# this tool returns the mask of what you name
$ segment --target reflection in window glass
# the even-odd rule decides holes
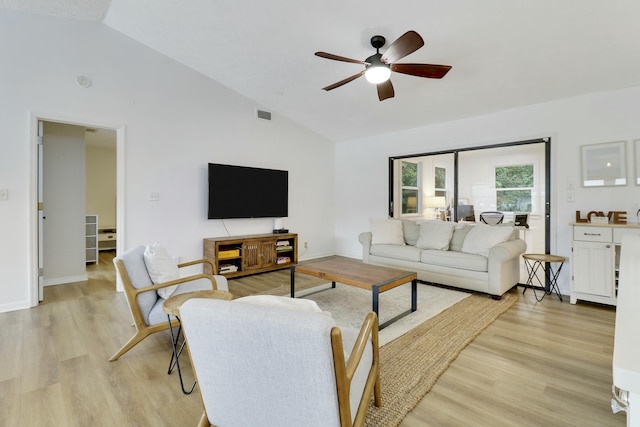
[[[402,163],[402,214],[414,214],[419,213],[419,196],[420,192],[419,179],[419,163],[403,162]]]
[[[447,194],[446,189],[446,169],[441,167],[435,167],[434,173],[435,175],[435,196],[446,197]]]
[[[532,190],[534,185],[533,164],[509,166],[495,167],[496,206],[498,211],[507,212],[532,212]]]

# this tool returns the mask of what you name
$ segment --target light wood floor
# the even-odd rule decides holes
[[[202,409],[198,393],[186,396],[181,393],[177,376],[165,374],[171,353],[168,332],[158,333],[146,339],[116,362],[108,362],[108,358],[134,333],[124,295],[115,292],[115,276],[111,261],[112,253],[102,251],[99,265],[89,267],[90,281],[45,288],[45,301],[37,308],[0,314],[0,426],[196,426]],[[402,423],[402,427],[441,426],[625,426],[624,414],[612,414],[609,407],[615,311],[609,307],[583,303],[572,305],[549,296],[539,304],[528,290],[514,307],[498,319],[467,347],[440,378],[434,387]],[[288,270],[230,280],[230,290],[238,296],[267,291],[277,287],[288,287]],[[191,369],[185,357],[184,368],[187,381],[191,381]]]

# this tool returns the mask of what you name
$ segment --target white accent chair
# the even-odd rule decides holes
[[[158,295],[157,290],[163,288],[174,285],[179,285],[173,294],[174,295],[192,291],[216,289],[228,291],[228,284],[225,276],[205,274],[198,274],[154,285],[147,269],[144,258],[145,246],[138,246],[113,259],[117,271],[121,278],[128,303],[133,319],[136,332],[130,340],[108,360],[115,361],[149,335],[169,328],[169,323],[167,317],[162,308],[162,303],[166,300]],[[178,268],[204,263],[212,263],[205,259],[178,264]],[[175,327],[179,326],[178,320],[173,319],[171,326]]]
[[[192,299],[183,304],[180,311],[181,319],[205,409],[198,426],[245,427],[296,427],[363,426],[372,394],[377,407],[381,405],[378,345],[378,323],[374,312],[367,314],[361,329],[341,329],[336,326],[331,316],[325,313],[279,306],[246,304],[241,301],[225,301],[209,299]],[[273,297],[285,300],[294,301],[286,297]]]

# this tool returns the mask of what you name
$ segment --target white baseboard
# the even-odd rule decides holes
[[[55,278],[49,279],[45,279],[42,286],[51,286],[70,283],[85,281],[89,279],[86,273],[84,274]]]

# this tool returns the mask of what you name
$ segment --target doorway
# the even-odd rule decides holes
[[[30,306],[37,306],[44,296],[43,286],[86,280],[87,253],[86,214],[103,218],[102,225],[97,224],[96,232],[105,230],[109,232],[110,240],[100,244],[99,235],[95,235],[95,250],[104,249],[118,251],[124,238],[115,231],[124,224],[123,176],[124,128],[107,124],[49,116],[32,115],[32,198],[33,202],[31,244],[32,281],[30,287]],[[95,178],[101,170],[110,170],[108,179]],[[47,266],[62,264],[68,264],[62,269],[48,270]],[[70,193],[74,193],[73,204],[66,205]],[[108,180],[111,190],[105,191],[105,184]],[[74,186],[74,191],[67,191],[66,186]],[[55,177],[52,182],[48,182],[52,172]],[[72,180],[83,181],[77,186]],[[106,152],[110,156],[101,158]],[[59,142],[69,139],[65,144]],[[113,208],[104,208],[108,204]],[[73,137],[67,138],[69,132]],[[57,226],[66,222],[63,227]],[[52,185],[54,189],[50,195]]]

